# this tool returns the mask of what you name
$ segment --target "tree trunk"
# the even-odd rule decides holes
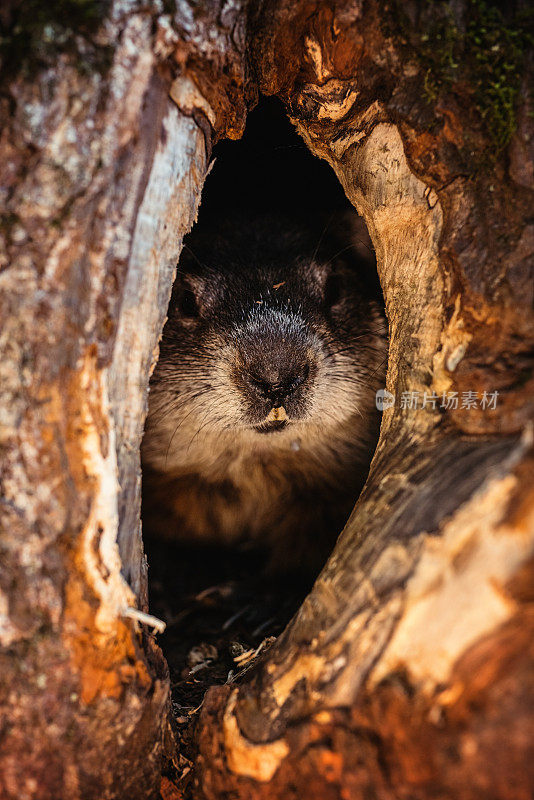
[[[169,82],[159,68],[152,27],[156,19],[138,4],[111,3],[105,20],[80,21],[76,36],[58,11],[45,21],[29,19],[24,5],[4,11],[16,52],[6,51],[4,66],[8,79],[2,93],[1,171],[5,205],[3,220],[1,393],[2,397],[2,541],[0,611],[2,740],[0,751],[0,797],[5,798],[150,797],[157,792],[169,694],[167,667],[148,627],[139,621],[137,611],[146,611],[146,573],[139,526],[139,448],[145,413],[149,373],[154,362],[182,237],[194,219],[207,164],[204,136],[197,124],[179,111],[168,95]],[[36,48],[23,63],[11,63],[21,45],[18,27]]]
[[[4,55],[2,178],[4,193],[2,287],[2,553],[0,582],[1,708],[0,787],[5,798],[148,797],[156,795],[163,751],[173,754],[167,723],[169,688],[166,665],[140,612],[148,610],[145,563],[139,525],[139,451],[147,392],[182,236],[194,220],[213,140],[242,135],[246,112],[260,92],[279,95],[311,151],[328,161],[367,225],[375,247],[390,329],[387,389],[396,399],[383,415],[380,439],[366,486],[329,560],[298,613],[246,683],[210,689],[197,725],[196,797],[290,798],[530,798],[533,789],[532,580],[534,525],[532,410],[533,281],[532,180],[534,169],[527,69],[518,22],[483,4],[277,2],[178,4],[175,11],[115,0],[98,17],[76,18],[76,36],[62,18],[27,20],[16,3],[0,12],[13,40]],[[34,47],[14,69],[21,28]],[[456,391],[459,408],[439,407]],[[70,0],[72,15],[86,7]],[[434,30],[430,48],[422,33]]]

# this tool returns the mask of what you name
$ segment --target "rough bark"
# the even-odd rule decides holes
[[[532,594],[528,589],[534,539],[532,428],[532,233],[530,220],[532,148],[523,111],[510,148],[492,159],[492,134],[474,104],[477,74],[464,71],[463,83],[446,87],[432,103],[423,93],[424,69],[391,24],[393,4],[257,3],[249,19],[251,58],[261,92],[279,94],[310,149],[333,166],[348,196],[367,223],[376,251],[390,328],[387,388],[398,400],[384,415],[380,439],[367,485],[331,557],[295,618],[246,684],[210,690],[200,719],[198,796],[216,798],[227,792],[242,798],[341,797],[530,797],[534,781],[532,754],[532,661],[526,643],[532,632]],[[401,409],[398,402],[403,392],[435,393],[499,391],[497,409]],[[459,30],[468,25],[469,4],[456,4]],[[513,154],[521,150],[521,171]]]
[[[168,704],[168,681],[163,656],[129,609],[146,610],[146,572],[139,526],[139,450],[149,373],[155,357],[181,237],[194,219],[213,139],[239,136],[258,90],[280,96],[311,151],[330,162],[373,237],[390,326],[387,388],[392,392],[500,391],[496,410],[387,409],[368,483],[334,552],[299,612],[246,684],[215,688],[207,696],[198,726],[197,796],[206,798],[383,797],[528,798],[532,790],[532,611],[533,490],[532,417],[532,144],[526,91],[521,97],[516,134],[494,159],[491,133],[475,100],[476,73],[428,88],[428,74],[410,32],[423,5],[407,4],[408,20],[400,30],[396,3],[279,2],[178,4],[176,11],[116,0],[98,12],[106,15],[65,36],[65,20],[47,20],[37,60],[9,73],[2,89],[1,163],[3,199],[1,410],[2,463],[0,609],[1,791],[6,798],[149,797],[156,792]],[[470,3],[454,3],[459,31],[468,25]],[[14,2],[1,12],[8,28],[21,12]]]
[[[14,65],[7,52],[2,99],[1,169],[3,190],[1,300],[2,518],[0,616],[0,705],[1,709],[0,794],[3,798],[152,797],[157,791],[169,690],[166,664],[147,627],[138,623],[135,610],[146,610],[146,573],[139,530],[139,452],[150,369],[154,362],[182,236],[193,222],[207,164],[204,134],[194,120],[183,115],[169,97],[170,78],[159,65],[153,24],[165,29],[165,18],[158,19],[140,4],[115,2],[108,7],[106,18],[82,26],[75,35],[61,15],[38,28],[36,38],[48,37],[51,46]],[[17,5],[3,12],[10,31],[33,23]]]

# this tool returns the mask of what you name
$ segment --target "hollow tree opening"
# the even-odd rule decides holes
[[[364,482],[378,436],[379,416],[375,402],[375,391],[383,386],[387,351],[387,335],[372,246],[363,221],[357,217],[330,167],[312,156],[288,121],[280,101],[267,98],[250,114],[242,141],[215,147],[215,163],[204,188],[197,222],[185,242],[160,347],[160,359],[152,377],[149,411],[143,447],[143,532],[149,567],[150,610],[168,623],[160,642],[170,668],[174,716],[179,726],[192,725],[208,686],[239,681],[251,671],[256,655],[265,654],[305,597],[346,521]],[[265,431],[264,416],[273,405],[280,406],[284,420]],[[276,399],[257,389],[276,372]],[[283,384],[287,370],[303,370],[302,379]],[[218,354],[234,344],[229,369]],[[236,376],[235,363],[250,358],[252,363]],[[306,352],[299,352],[301,336],[306,336]]]
[[[66,3],[35,15],[13,1],[2,7],[2,117],[1,330],[2,454],[0,614],[1,789],[7,798],[143,798],[157,794],[163,753],[178,758],[167,729],[169,685],[164,662],[146,623],[146,572],[139,527],[139,454],[148,382],[183,235],[192,227],[214,140],[240,137],[259,92],[279,96],[312,151],[330,162],[373,237],[391,334],[387,388],[396,400],[384,413],[381,436],[366,490],[331,558],[295,618],[246,684],[212,689],[204,702],[195,736],[200,753],[193,793],[205,800],[231,795],[250,799],[368,797],[529,798],[532,794],[532,541],[532,184],[531,43],[522,5],[459,0],[453,3],[268,2],[158,5],[110,3]],[[432,397],[456,392],[459,402],[443,408]],[[425,408],[414,409],[409,398],[427,393]],[[499,393],[494,407],[481,399]]]

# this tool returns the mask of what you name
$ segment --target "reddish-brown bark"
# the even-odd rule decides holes
[[[426,71],[396,25],[398,4],[382,2],[276,2],[179,4],[172,10],[116,1],[105,8],[106,17],[50,50],[27,70],[10,72],[2,88],[1,176],[6,209],[2,221],[2,542],[0,612],[1,791],[6,798],[131,798],[157,795],[164,739],[169,757],[173,747],[167,728],[169,686],[165,663],[149,632],[126,614],[147,609],[146,570],[138,524],[140,487],[139,456],[148,382],[182,237],[194,218],[213,140],[241,135],[247,111],[261,92],[278,95],[313,152],[330,162],[351,201],[365,218],[375,245],[391,334],[388,388],[393,392],[500,391],[496,410],[387,410],[369,481],[337,548],[296,617],[245,684],[211,689],[198,720],[198,760],[195,789],[197,797],[274,798],[455,797],[526,798],[532,790],[532,596],[530,590],[533,522],[532,401],[532,178],[534,161],[527,91],[520,98],[517,130],[507,149],[493,158],[490,134],[477,108],[468,70],[429,101],[424,85]],[[183,790],[165,778],[161,794],[180,797]],[[8,22],[19,6],[11,3],[1,14]],[[461,19],[469,4],[456,3]]]
[[[250,53],[261,92],[279,94],[311,149],[333,165],[349,197],[366,219],[376,249],[391,333],[388,388],[398,396],[403,391],[500,393],[497,409],[455,409],[436,414],[385,413],[381,438],[365,491],[333,555],[298,615],[245,686],[211,690],[200,717],[198,793],[212,799],[228,791],[237,797],[466,797],[527,797],[534,786],[527,732],[532,725],[531,651],[524,649],[531,626],[531,601],[516,592],[520,581],[511,552],[502,558],[511,568],[503,581],[488,563],[485,577],[475,569],[495,531],[533,543],[531,434],[514,457],[514,436],[527,428],[532,415],[532,350],[534,329],[531,302],[532,240],[529,217],[533,193],[503,152],[492,161],[490,133],[481,120],[469,82],[454,86],[430,103],[423,93],[424,72],[392,25],[387,4],[257,3],[250,17]],[[397,203],[407,190],[407,176],[391,191],[404,157],[406,170],[421,180],[421,206]],[[452,636],[467,608],[473,621],[472,638],[456,648]],[[505,622],[491,621],[489,584],[502,598]],[[440,552],[441,568],[421,595],[419,580]],[[530,140],[522,114],[511,148]],[[440,647],[450,654],[448,671],[438,669]],[[446,609],[456,602],[458,614],[446,623]],[[354,631],[348,648],[340,645],[351,625]],[[437,247],[423,252],[429,233]],[[400,135],[402,150],[395,149],[395,135]],[[499,495],[509,483],[511,495]]]

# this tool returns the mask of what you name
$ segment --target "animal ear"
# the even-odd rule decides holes
[[[192,323],[201,316],[203,308],[205,304],[205,290],[204,283],[199,276],[184,274],[179,272],[173,288],[170,308],[176,317],[185,323]]]
[[[183,285],[178,293],[176,306],[180,316],[191,319],[199,316],[199,308],[197,299],[194,290],[185,285]]]
[[[329,260],[321,261],[317,261],[311,264],[309,272],[313,285],[313,289],[316,296],[322,303],[326,309],[332,308],[338,304],[342,298],[348,270],[347,265],[343,257],[339,257]]]

